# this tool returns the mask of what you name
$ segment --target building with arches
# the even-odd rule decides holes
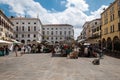
[[[102,26],[102,36],[101,40],[102,44],[102,47],[104,47],[109,50],[116,51],[120,51],[120,0],[115,0],[108,8],[104,10],[105,11],[101,14]]]

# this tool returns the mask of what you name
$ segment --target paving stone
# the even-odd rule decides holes
[[[51,57],[51,54],[42,54],[44,53],[36,54],[25,54],[22,56],[15,57],[15,54],[11,53],[13,54],[7,55],[9,56],[0,57],[0,80],[120,80],[120,63],[120,59],[115,58],[107,56],[104,56],[104,59],[101,59],[100,62],[102,64],[98,65],[93,65],[92,62],[95,58],[84,58],[80,57],[77,59],[68,59],[65,57]]]

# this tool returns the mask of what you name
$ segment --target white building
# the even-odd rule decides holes
[[[97,37],[98,35],[98,38],[101,34],[101,19],[96,19],[92,20],[89,24],[89,28],[90,26],[92,30],[91,31],[92,38],[93,37]]]
[[[0,10],[0,39],[4,40],[8,40],[8,41],[12,39],[13,39],[13,35],[14,33],[13,28],[13,24],[5,14]]]
[[[34,41],[38,41],[41,42],[42,40],[42,25],[41,21],[37,18],[32,18],[18,17],[14,18],[16,17],[12,17],[9,19],[13,22],[15,29],[14,27],[15,32],[15,36],[16,40],[21,42],[27,44],[30,42]]]
[[[74,37],[74,33],[73,26],[68,24],[49,24],[47,25],[43,25],[43,40],[47,41],[54,44],[56,42],[60,42],[66,40],[73,39]]]

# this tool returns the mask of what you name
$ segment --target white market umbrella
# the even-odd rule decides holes
[[[0,40],[0,44],[10,44],[12,43],[8,41]]]
[[[22,43],[13,39],[11,39],[13,43],[18,44],[22,44]]]
[[[0,46],[3,46],[12,44],[12,42],[1,40],[0,41]]]
[[[84,43],[84,45],[90,45],[90,43]]]

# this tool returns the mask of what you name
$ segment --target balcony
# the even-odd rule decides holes
[[[100,35],[94,35],[91,37],[88,38],[90,39],[95,39],[100,37]]]

